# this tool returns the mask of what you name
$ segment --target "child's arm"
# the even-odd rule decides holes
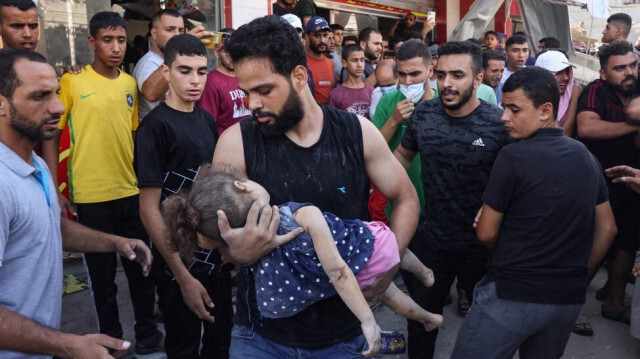
[[[336,290],[347,306],[361,322],[364,335],[370,348],[362,355],[371,356],[378,352],[380,344],[380,333],[373,314],[367,303],[351,270],[341,257],[338,251],[323,214],[317,207],[305,206],[294,213],[296,220],[305,231],[311,236],[316,253],[321,264]]]

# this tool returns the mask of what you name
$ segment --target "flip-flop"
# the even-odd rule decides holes
[[[573,327],[572,332],[579,335],[584,336],[592,336],[594,333],[593,329],[590,323],[589,322],[587,317],[583,317],[581,316],[576,319],[576,320]]]
[[[630,318],[631,314],[630,311],[625,308],[617,312],[613,312],[602,310],[601,309],[601,314],[603,318],[606,318],[615,321],[621,322],[626,324],[630,324]]]

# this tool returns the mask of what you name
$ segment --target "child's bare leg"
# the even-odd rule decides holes
[[[442,315],[430,313],[421,307],[411,298],[406,294],[399,290],[397,286],[392,282],[387,289],[382,299],[382,302],[399,315],[409,319],[423,323],[425,330],[430,331],[442,324],[443,320]]]
[[[425,286],[430,287],[434,284],[434,280],[435,282],[433,271],[425,266],[411,251],[407,249],[402,259],[399,267],[415,275]]]

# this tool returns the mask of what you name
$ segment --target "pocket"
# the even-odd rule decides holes
[[[343,350],[354,358],[363,358],[362,353],[365,349],[367,344],[364,335],[361,335],[350,341],[341,343]]]
[[[244,326],[239,326],[235,325],[232,330],[231,337],[232,335],[232,339],[239,340],[253,340],[255,336],[255,332],[249,328]]]

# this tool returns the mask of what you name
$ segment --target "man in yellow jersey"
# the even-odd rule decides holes
[[[132,164],[133,156],[133,143],[132,134],[138,127],[137,90],[135,78],[117,69],[125,55],[127,37],[125,20],[117,14],[112,12],[101,12],[93,16],[90,22],[89,44],[94,51],[94,62],[77,75],[64,75],[60,81],[60,99],[65,109],[60,121],[56,138],[52,141],[44,141],[43,153],[49,167],[55,171],[57,165],[58,141],[60,131],[68,125],[71,139],[69,167],[68,173],[71,199],[76,208],[79,222],[96,229],[126,237],[148,239],[139,217],[138,190]],[[109,253],[86,253],[85,258],[89,272],[98,319],[100,332],[121,339],[123,334],[119,319],[116,299],[117,287],[114,282],[117,262],[116,256]],[[121,261],[127,276],[135,315],[136,353],[145,354],[163,350],[164,340],[154,321],[154,284],[126,261]],[[126,358],[130,353],[122,351],[110,354],[116,358]]]

